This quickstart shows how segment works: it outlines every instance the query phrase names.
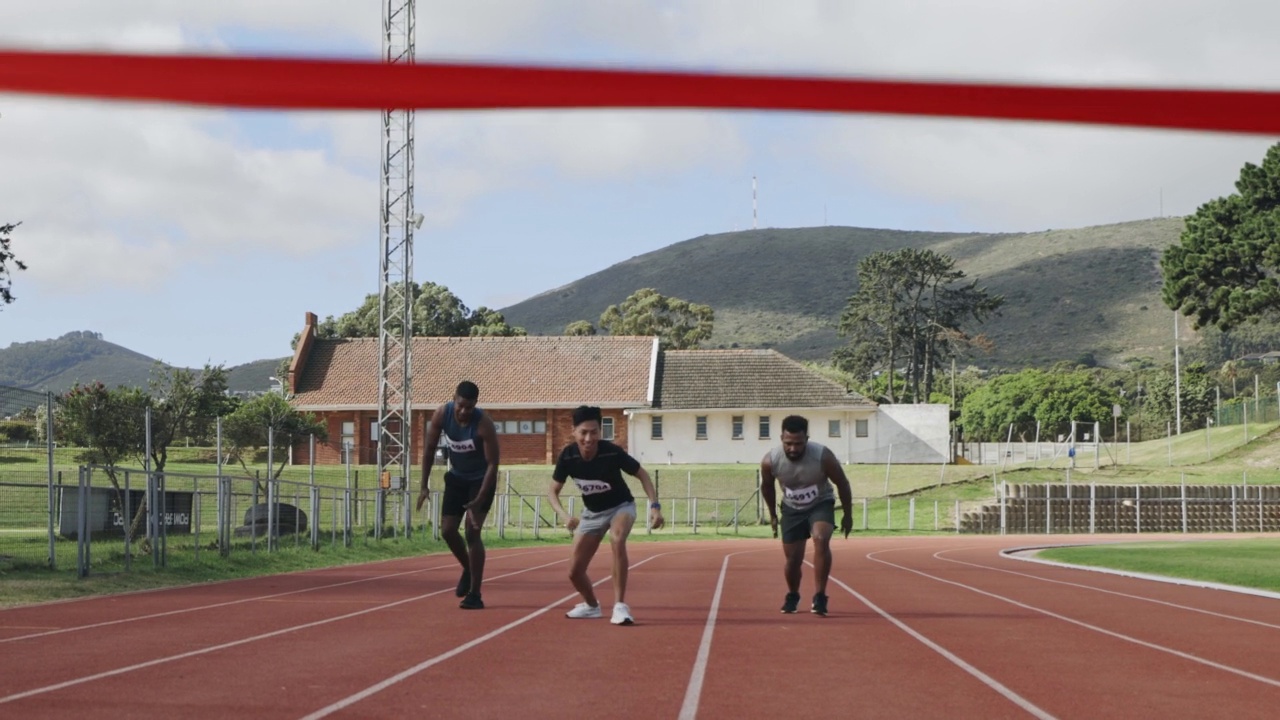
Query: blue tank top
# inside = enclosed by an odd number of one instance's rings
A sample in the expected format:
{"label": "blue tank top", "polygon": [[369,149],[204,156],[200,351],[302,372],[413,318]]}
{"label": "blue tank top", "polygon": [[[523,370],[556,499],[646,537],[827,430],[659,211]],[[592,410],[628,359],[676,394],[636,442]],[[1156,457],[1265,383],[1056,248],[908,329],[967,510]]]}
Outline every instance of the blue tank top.
{"label": "blue tank top", "polygon": [[445,416],[442,428],[442,436],[448,449],[449,462],[452,473],[461,480],[472,481],[482,481],[488,468],[484,450],[484,440],[477,435],[477,429],[484,415],[482,409],[476,408],[468,425],[464,426],[458,423],[455,416],[454,403],[451,401],[445,404]]}

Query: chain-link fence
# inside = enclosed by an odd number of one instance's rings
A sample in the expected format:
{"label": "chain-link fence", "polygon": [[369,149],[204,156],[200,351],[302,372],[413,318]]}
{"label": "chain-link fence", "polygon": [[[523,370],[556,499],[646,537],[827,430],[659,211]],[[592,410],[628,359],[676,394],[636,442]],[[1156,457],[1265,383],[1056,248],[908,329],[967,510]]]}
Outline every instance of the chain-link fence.
{"label": "chain-link fence", "polygon": [[0,569],[18,565],[53,566],[55,558],[55,534],[48,508],[53,505],[54,487],[58,480],[53,461],[53,435],[51,428],[53,397],[50,393],[38,392],[0,385],[0,454]]}

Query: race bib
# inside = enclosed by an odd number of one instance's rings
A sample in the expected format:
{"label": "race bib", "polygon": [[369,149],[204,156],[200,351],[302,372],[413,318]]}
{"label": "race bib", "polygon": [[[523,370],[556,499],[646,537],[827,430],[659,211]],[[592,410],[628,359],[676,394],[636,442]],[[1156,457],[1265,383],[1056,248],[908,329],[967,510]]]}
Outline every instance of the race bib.
{"label": "race bib", "polygon": [[474,439],[454,440],[446,436],[446,441],[451,452],[460,453],[473,452],[476,448]]}
{"label": "race bib", "polygon": [[806,505],[816,500],[819,494],[819,489],[816,485],[798,488],[783,487],[786,498],[792,503],[796,505]]}
{"label": "race bib", "polygon": [[583,480],[575,478],[574,481],[582,495],[598,494],[608,492],[612,486],[607,482],[596,480]]}

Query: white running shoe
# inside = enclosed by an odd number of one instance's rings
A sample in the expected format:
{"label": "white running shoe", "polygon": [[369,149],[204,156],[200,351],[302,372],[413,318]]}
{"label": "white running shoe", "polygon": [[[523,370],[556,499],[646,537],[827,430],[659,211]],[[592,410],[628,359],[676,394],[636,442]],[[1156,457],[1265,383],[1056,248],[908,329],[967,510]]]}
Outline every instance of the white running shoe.
{"label": "white running shoe", "polygon": [[567,618],[575,619],[594,618],[599,618],[603,616],[599,605],[592,606],[587,603],[583,602],[578,604],[566,614]]}
{"label": "white running shoe", "polygon": [[613,608],[611,623],[615,625],[632,625],[634,621],[628,605],[624,603],[616,603]]}

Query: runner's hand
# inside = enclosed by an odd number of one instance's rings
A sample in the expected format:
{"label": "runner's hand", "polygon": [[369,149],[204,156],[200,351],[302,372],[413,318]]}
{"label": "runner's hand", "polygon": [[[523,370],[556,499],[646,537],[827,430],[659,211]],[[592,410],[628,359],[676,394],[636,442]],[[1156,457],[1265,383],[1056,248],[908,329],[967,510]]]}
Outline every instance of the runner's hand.
{"label": "runner's hand", "polygon": [[772,532],[774,538],[778,538],[778,520],[776,516],[771,516],[770,520]]}
{"label": "runner's hand", "polygon": [[477,501],[473,501],[466,503],[463,507],[468,528],[479,530],[481,529],[481,523],[477,521],[476,513],[473,510],[472,505]]}
{"label": "runner's hand", "polygon": [[580,520],[577,516],[571,516],[566,522],[566,526],[567,530],[572,531],[576,530],[579,524]]}
{"label": "runner's hand", "polygon": [[656,508],[651,508],[649,511],[649,521],[651,529],[660,529],[665,525],[665,521],[660,510]]}
{"label": "runner's hand", "polygon": [[419,495],[416,504],[416,510],[421,511],[426,500],[429,494],[427,490],[424,489]]}
{"label": "runner's hand", "polygon": [[841,529],[846,539],[847,539],[852,529],[852,517],[851,512],[845,511],[841,521]]}

